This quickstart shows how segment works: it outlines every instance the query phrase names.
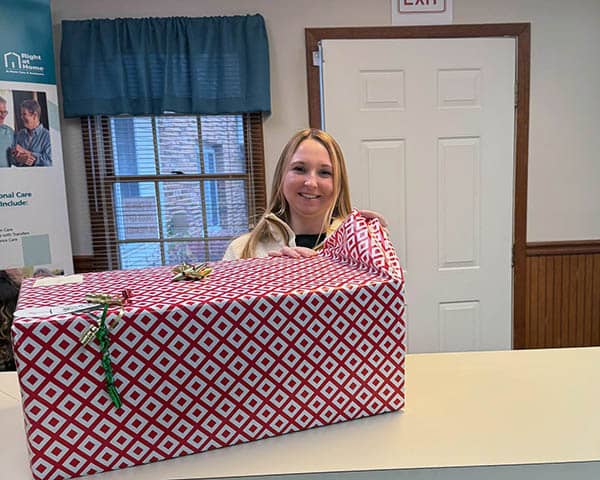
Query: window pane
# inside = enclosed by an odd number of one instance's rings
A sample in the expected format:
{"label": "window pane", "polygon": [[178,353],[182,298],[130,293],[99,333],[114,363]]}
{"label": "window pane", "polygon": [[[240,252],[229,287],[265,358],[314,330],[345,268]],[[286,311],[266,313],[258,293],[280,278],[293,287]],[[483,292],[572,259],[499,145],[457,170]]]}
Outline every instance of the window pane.
{"label": "window pane", "polygon": [[190,241],[188,242],[165,242],[165,261],[167,265],[174,265],[182,262],[193,263],[199,263],[207,260],[207,247],[204,241]]}
{"label": "window pane", "polygon": [[237,236],[248,231],[248,210],[247,201],[246,182],[242,180],[211,180],[204,182],[206,207],[207,213],[207,228],[209,237],[231,236],[229,237]]}
{"label": "window pane", "polygon": [[[158,238],[158,218],[154,182],[120,182],[114,184],[114,199],[115,217],[117,228],[117,240],[144,239]],[[134,186],[137,194],[131,195]]]}
{"label": "window pane", "polygon": [[165,242],[165,264],[170,265],[175,265],[182,262],[193,263],[199,263],[209,261],[218,261],[222,260],[225,251],[231,240],[226,240],[193,241],[187,242]]}
{"label": "window pane", "polygon": [[196,117],[178,116],[156,117],[160,170],[160,174],[170,174],[174,173],[195,174],[201,173],[199,157],[198,126]]}
{"label": "window pane", "polygon": [[142,268],[152,266],[161,266],[162,262],[159,243],[127,243],[119,245],[120,265],[122,269],[127,269]]}
{"label": "window pane", "polygon": [[217,240],[208,242],[209,252],[209,256],[208,260],[213,261],[217,261],[222,260],[224,253],[230,242],[230,240]]}
{"label": "window pane", "polygon": [[216,158],[215,166],[213,171],[206,170],[207,173],[246,173],[246,162],[244,156],[244,142],[243,119],[242,115],[219,115],[217,116],[201,116],[201,122],[202,140],[203,150],[207,151],[212,150]]}
{"label": "window pane", "polygon": [[111,117],[111,133],[114,162],[115,175],[156,175],[155,154],[151,117]]}
{"label": "window pane", "polygon": [[163,238],[171,238],[204,237],[202,207],[200,187],[199,182],[159,182],[162,216]]}

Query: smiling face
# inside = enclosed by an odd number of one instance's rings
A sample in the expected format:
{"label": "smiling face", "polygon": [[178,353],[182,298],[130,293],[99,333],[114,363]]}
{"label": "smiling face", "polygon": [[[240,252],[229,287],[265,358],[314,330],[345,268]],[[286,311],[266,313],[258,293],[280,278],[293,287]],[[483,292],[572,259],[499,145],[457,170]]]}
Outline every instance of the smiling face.
{"label": "smiling face", "polygon": [[32,130],[37,127],[40,123],[39,116],[36,112],[32,112],[25,108],[21,108],[21,118],[23,122],[25,129]]}
{"label": "smiling face", "polygon": [[0,100],[0,125],[4,124],[5,118],[7,117],[8,113],[7,106],[6,102],[1,102]]}
{"label": "smiling face", "polygon": [[289,207],[290,223],[291,228],[298,234],[316,234],[320,233],[326,214],[334,199],[333,166],[327,149],[318,141],[311,137],[301,142],[287,165],[282,181],[282,190]]}

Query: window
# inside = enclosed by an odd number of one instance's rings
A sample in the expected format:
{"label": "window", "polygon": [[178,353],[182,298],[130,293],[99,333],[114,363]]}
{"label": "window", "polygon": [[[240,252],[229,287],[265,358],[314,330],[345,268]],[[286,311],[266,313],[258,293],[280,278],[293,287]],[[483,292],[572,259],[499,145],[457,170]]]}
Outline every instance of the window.
{"label": "window", "polygon": [[94,270],[124,269],[221,259],[231,239],[251,229],[265,206],[264,170],[261,113],[238,115],[185,116],[173,115],[133,117],[84,117],[82,123],[94,251]]}

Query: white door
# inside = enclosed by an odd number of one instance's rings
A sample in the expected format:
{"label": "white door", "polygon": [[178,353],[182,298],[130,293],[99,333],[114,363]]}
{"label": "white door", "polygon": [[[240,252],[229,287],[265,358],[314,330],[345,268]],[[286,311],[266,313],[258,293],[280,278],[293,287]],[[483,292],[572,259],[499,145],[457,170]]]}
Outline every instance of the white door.
{"label": "white door", "polygon": [[388,220],[392,239],[406,271],[408,326],[408,348],[409,352],[510,349],[512,336],[512,269],[511,264],[513,209],[515,40],[511,38],[462,38],[454,39],[326,40],[322,42],[322,102],[324,126],[341,144],[348,165],[353,205],[381,212]]}

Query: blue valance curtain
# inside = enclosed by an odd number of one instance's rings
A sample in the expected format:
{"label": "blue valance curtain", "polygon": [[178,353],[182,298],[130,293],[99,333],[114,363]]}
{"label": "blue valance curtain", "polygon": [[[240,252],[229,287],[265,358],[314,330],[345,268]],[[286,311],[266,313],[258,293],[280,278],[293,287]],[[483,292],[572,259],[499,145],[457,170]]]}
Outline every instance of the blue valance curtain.
{"label": "blue valance curtain", "polygon": [[268,44],[263,16],[259,15],[243,16],[187,18],[183,17],[79,20],[62,22],[61,72],[64,117],[129,114],[134,115],[161,114],[168,112],[187,114],[219,114],[270,111],[270,94]]}

